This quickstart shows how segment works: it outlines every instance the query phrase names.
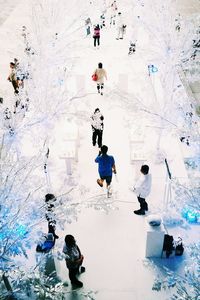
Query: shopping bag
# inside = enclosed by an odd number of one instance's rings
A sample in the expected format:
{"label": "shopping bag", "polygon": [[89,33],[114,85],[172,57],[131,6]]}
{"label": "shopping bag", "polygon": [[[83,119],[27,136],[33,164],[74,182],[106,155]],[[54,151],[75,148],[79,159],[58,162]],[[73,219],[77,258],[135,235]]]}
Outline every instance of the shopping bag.
{"label": "shopping bag", "polygon": [[92,80],[95,81],[99,80],[98,79],[98,77],[96,73],[95,72],[92,76]]}

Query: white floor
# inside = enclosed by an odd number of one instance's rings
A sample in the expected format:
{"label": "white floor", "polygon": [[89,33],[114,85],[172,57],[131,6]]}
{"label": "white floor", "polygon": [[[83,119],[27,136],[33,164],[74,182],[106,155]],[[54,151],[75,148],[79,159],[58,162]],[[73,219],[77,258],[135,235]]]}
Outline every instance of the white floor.
{"label": "white floor", "polygon": [[[66,223],[63,231],[58,227],[57,232],[60,237],[56,245],[56,250],[62,250],[65,234],[73,234],[85,258],[84,263],[87,272],[81,276],[85,290],[92,290],[96,292],[95,299],[100,300],[143,300],[168,299],[169,292],[154,292],[152,289],[155,273],[144,265],[145,233],[145,217],[135,215],[132,211],[138,208],[137,198],[130,190],[138,174],[141,162],[132,165],[130,159],[130,147],[131,133],[140,130],[144,135],[143,139],[146,158],[145,162],[149,164],[153,179],[152,192],[148,200],[149,206],[148,214],[161,212],[165,207],[164,196],[166,169],[164,164],[158,164],[155,153],[157,148],[160,122],[147,116],[141,108],[151,109],[162,105],[155,96],[154,85],[148,75],[145,67],[149,57],[144,51],[137,51],[134,56],[127,56],[129,41],[128,31],[124,41],[115,41],[115,28],[102,29],[101,48],[94,51],[92,38],[80,39],[80,46],[74,49],[74,56],[78,55],[73,71],[74,76],[68,83],[72,88],[79,89],[80,94],[87,94],[82,98],[72,101],[55,121],[53,129],[49,129],[50,143],[49,141],[50,152],[49,167],[50,185],[46,188],[57,195],[66,192],[67,183],[78,182],[75,203],[81,203],[77,221],[74,221],[70,224]],[[93,162],[98,152],[98,148],[92,146],[89,117],[98,106],[105,118],[104,122],[105,126],[103,138],[103,143],[109,146],[109,151],[116,159],[117,177],[113,176],[113,195],[111,199],[106,199],[106,192],[95,183],[98,176],[97,165]],[[64,139],[66,134],[63,128],[69,122],[75,122],[79,129],[80,143],[78,150],[78,162],[73,164],[73,172],[71,176],[67,175],[65,163],[59,158],[60,145],[65,145]],[[182,177],[187,176],[183,161],[179,142],[176,136],[164,133],[160,140],[161,149],[166,153],[173,176]],[[1,18],[1,24],[5,20],[0,29],[1,36],[13,26],[19,31],[20,25],[32,23],[28,19],[28,6],[25,0],[21,0],[7,18],[5,14]],[[92,72],[100,61],[104,64],[108,74],[108,80],[105,84],[105,93],[102,97],[96,93],[95,83],[91,81]],[[191,226],[187,231],[181,228],[168,229],[174,234],[181,232],[186,244],[192,241],[198,228]],[[6,49],[2,44],[3,53],[7,52],[6,56],[7,62],[1,62],[3,74],[6,74],[6,66],[12,58],[17,41],[15,38],[11,48]],[[159,261],[176,271],[183,268],[185,256],[177,261],[176,258],[171,258],[169,263],[164,260]],[[68,274],[64,262],[57,261],[57,273],[63,281],[68,281]],[[189,9],[187,1],[177,1],[177,5],[185,12],[193,13],[195,1],[191,1]],[[147,33],[141,31],[139,43],[141,48],[148,44],[148,38]],[[130,1],[120,1],[124,13],[130,20],[129,7]],[[2,90],[5,97],[9,98],[9,93],[5,92],[12,87],[4,81]],[[77,293],[73,292],[68,294],[67,299],[84,299]],[[70,116],[74,112],[81,117],[77,119]],[[23,45],[19,44],[18,53],[23,49]],[[138,104],[134,99],[138,97],[142,104]],[[108,207],[108,212],[104,211],[101,207]],[[21,144],[26,143],[26,136]],[[0,8],[5,6],[1,2]],[[95,11],[95,5],[91,11]],[[12,22],[16,19],[16,25]]]}

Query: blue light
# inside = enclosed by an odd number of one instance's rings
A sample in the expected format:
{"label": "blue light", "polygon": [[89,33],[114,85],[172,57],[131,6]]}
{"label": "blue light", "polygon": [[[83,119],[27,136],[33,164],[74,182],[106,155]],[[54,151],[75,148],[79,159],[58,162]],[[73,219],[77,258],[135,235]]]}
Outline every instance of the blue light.
{"label": "blue light", "polygon": [[181,214],[183,218],[187,219],[188,212],[190,211],[188,207],[186,207],[182,210]]}
{"label": "blue light", "polygon": [[187,207],[185,207],[182,211],[181,213],[182,217],[186,219],[188,222],[193,223],[200,223],[200,212],[198,212],[194,210]]}
{"label": "blue light", "polygon": [[188,222],[192,223],[196,223],[197,221],[197,217],[195,212],[188,212],[187,217]]}
{"label": "blue light", "polygon": [[18,225],[18,226],[16,230],[18,236],[23,237],[27,232],[25,225]]}

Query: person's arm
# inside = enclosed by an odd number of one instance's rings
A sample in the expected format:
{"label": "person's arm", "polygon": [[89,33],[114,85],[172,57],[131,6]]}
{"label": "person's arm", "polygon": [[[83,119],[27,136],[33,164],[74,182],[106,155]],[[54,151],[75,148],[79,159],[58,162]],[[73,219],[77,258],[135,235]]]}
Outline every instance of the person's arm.
{"label": "person's arm", "polygon": [[118,173],[116,172],[116,168],[115,164],[113,164],[112,169],[114,174]]}
{"label": "person's arm", "polygon": [[112,158],[113,162],[112,165],[112,169],[115,175],[117,173],[116,170],[115,161],[113,156]]}
{"label": "person's arm", "polygon": [[96,163],[100,162],[99,161],[99,159],[101,155],[101,151],[99,151],[99,153],[95,160]]}
{"label": "person's arm", "polygon": [[107,73],[104,69],[104,75],[107,81]]}

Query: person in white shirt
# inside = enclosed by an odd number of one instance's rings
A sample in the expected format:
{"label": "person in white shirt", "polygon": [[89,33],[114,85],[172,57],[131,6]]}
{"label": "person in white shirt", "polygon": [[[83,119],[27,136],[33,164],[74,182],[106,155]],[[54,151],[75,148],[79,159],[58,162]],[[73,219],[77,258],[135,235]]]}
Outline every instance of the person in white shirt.
{"label": "person in white shirt", "polygon": [[122,15],[121,17],[121,12],[119,12],[117,16],[116,23],[117,31],[117,35],[116,40],[123,39],[123,38],[125,31],[123,20]]}
{"label": "person in white shirt", "polygon": [[140,208],[139,210],[135,210],[134,213],[138,215],[145,215],[145,211],[148,211],[148,205],[145,199],[148,197],[151,191],[152,178],[150,173],[149,175],[149,166],[147,165],[142,165],[140,171],[142,174],[138,181],[136,183],[133,189],[133,190],[136,194],[138,199],[138,201],[140,204]]}
{"label": "person in white shirt", "polygon": [[92,142],[94,147],[96,145],[96,141],[98,143],[98,147],[101,148],[102,144],[102,138],[104,125],[103,122],[104,118],[102,114],[101,113],[99,108],[96,108],[92,116],[91,115],[91,119],[92,133],[93,131],[92,138]]}

